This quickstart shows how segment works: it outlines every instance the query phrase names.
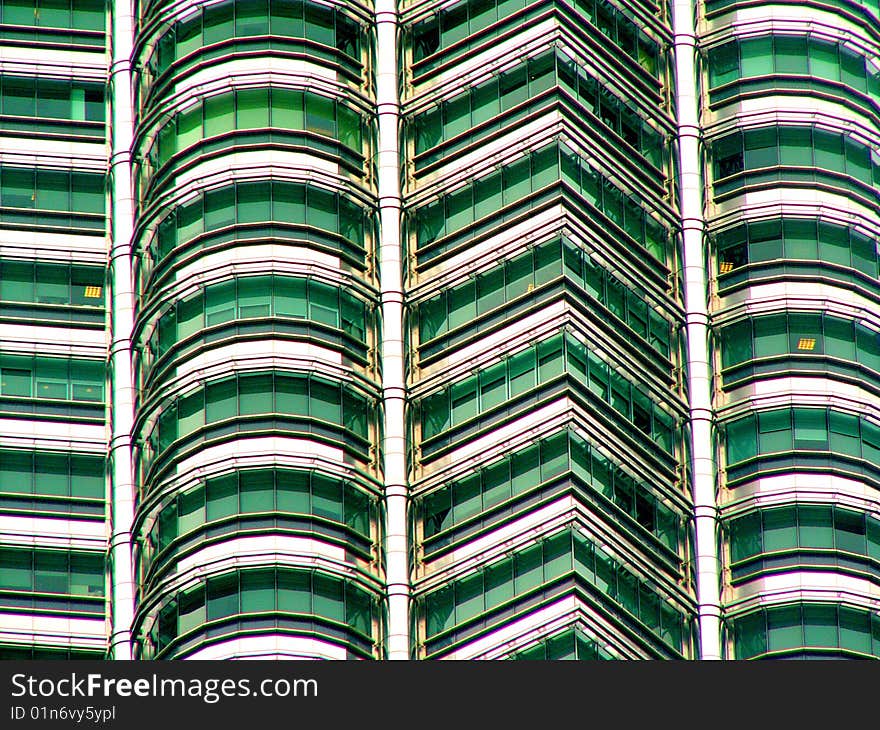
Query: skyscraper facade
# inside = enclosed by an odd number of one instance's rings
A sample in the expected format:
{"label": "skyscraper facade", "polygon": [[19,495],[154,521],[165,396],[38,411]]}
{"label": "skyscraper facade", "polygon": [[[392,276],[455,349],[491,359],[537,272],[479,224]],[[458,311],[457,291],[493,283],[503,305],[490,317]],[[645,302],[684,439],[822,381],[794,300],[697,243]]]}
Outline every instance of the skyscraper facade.
{"label": "skyscraper facade", "polygon": [[109,167],[107,109],[108,38],[104,3],[96,0],[42,3],[3,2],[0,11],[0,212],[0,479],[0,602],[0,642],[4,656],[76,658],[105,656],[109,645],[107,608],[110,595],[105,573],[111,505],[107,497],[108,418],[112,395],[106,380],[108,292],[106,278],[110,227],[106,194]]}
{"label": "skyscraper facade", "polygon": [[877,570],[880,545],[876,471],[880,454],[877,388],[880,359],[877,276],[880,170],[880,55],[877,3],[782,3],[759,6],[721,1],[706,3],[702,49],[706,64],[701,121],[707,158],[706,214],[715,377],[714,404],[719,436],[720,478],[718,501],[723,551],[724,646],[729,656],[880,656]]}
{"label": "skyscraper facade", "polygon": [[512,0],[350,3],[297,0],[0,1],[0,657],[434,659],[880,657],[880,286],[880,10],[875,2]]}

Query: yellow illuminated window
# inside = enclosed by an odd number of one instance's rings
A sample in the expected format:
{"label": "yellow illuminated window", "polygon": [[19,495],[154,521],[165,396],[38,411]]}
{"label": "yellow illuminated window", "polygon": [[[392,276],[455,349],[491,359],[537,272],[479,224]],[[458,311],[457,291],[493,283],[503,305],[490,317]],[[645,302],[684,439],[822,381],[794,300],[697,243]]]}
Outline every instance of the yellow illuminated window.
{"label": "yellow illuminated window", "polygon": [[732,262],[722,261],[720,264],[720,273],[724,274],[729,272],[733,270],[734,266]]}
{"label": "yellow illuminated window", "polygon": [[84,293],[85,298],[100,298],[102,293],[102,287],[94,285],[85,286]]}
{"label": "yellow illuminated window", "polygon": [[802,350],[810,351],[814,350],[816,343],[816,338],[811,338],[803,337],[798,340],[797,349]]}

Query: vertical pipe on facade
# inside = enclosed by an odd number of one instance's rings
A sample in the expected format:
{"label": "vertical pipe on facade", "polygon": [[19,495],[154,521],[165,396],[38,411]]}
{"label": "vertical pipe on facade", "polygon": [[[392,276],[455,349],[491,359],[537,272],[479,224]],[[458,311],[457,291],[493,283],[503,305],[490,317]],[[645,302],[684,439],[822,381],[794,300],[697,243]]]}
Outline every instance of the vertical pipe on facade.
{"label": "vertical pipe on facade", "polygon": [[692,490],[694,506],[697,596],[699,609],[700,657],[704,659],[721,659],[719,562],[717,551],[717,507],[716,503],[711,370],[709,365],[707,292],[703,246],[705,227],[703,209],[699,114],[700,108],[695,62],[697,50],[693,0],[673,0],[673,16],[677,133],[679,152],[679,189],[682,221],[684,284],[688,349],[688,367],[692,456]]}
{"label": "vertical pipe on facade", "polygon": [[403,287],[400,224],[401,207],[398,133],[399,125],[397,30],[396,0],[376,0],[377,57],[376,86],[378,122],[378,144],[377,159],[380,224],[379,262],[383,336],[381,346],[385,427],[384,431],[385,525],[385,552],[388,605],[386,656],[393,660],[409,658],[409,600],[410,592],[407,541],[407,495],[403,318]]}
{"label": "vertical pipe on facade", "polygon": [[109,261],[110,283],[112,289],[110,359],[111,376],[110,401],[111,436],[110,451],[112,474],[110,493],[111,527],[109,546],[112,568],[110,657],[121,660],[132,659],[131,632],[136,591],[133,570],[131,533],[134,513],[134,490],[131,451],[131,435],[134,407],[131,351],[134,305],[132,279],[131,242],[133,227],[133,208],[130,159],[133,117],[131,98],[131,54],[133,43],[133,24],[131,0],[116,0],[112,7],[112,60],[110,70],[110,94],[112,101],[112,145],[110,163],[112,195],[110,231],[112,236]]}

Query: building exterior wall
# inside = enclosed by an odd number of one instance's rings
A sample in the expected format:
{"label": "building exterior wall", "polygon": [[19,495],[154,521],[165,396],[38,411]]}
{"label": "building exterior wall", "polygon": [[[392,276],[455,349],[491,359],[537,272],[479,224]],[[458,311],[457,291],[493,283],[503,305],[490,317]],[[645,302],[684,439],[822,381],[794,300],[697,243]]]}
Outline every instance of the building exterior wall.
{"label": "building exterior wall", "polygon": [[0,11],[0,211],[0,417],[0,641],[3,656],[21,658],[102,657],[106,649],[109,618],[104,572],[108,509],[105,498],[108,390],[105,385],[107,241],[104,192],[108,161],[106,130],[107,59],[104,3],[84,1],[74,7],[57,3],[43,10],[4,3]]}
{"label": "building exterior wall", "polygon": [[877,104],[880,87],[877,5],[852,3],[815,4],[709,2],[701,24],[704,63],[702,123],[706,147],[708,265],[713,274],[709,298],[714,326],[715,402],[722,481],[718,497],[723,539],[724,644],[730,657],[878,655],[877,514],[878,401],[876,384],[880,350],[878,331],[877,258],[880,168]]}
{"label": "building exterior wall", "polygon": [[0,656],[103,656],[119,659],[316,657],[344,659],[725,658],[880,655],[877,567],[880,556],[878,238],[880,234],[880,24],[877,6],[848,2],[509,0],[330,2],[271,0],[168,1],[46,3],[0,3]]}
{"label": "building exterior wall", "polygon": [[436,3],[415,3],[403,9],[403,137],[406,141],[405,212],[410,349],[414,657],[482,658],[510,656],[575,628],[613,657],[694,657],[695,622],[688,516],[691,511],[687,470],[681,299],[671,86],[670,21],[666,9],[649,3],[468,3],[441,8]]}

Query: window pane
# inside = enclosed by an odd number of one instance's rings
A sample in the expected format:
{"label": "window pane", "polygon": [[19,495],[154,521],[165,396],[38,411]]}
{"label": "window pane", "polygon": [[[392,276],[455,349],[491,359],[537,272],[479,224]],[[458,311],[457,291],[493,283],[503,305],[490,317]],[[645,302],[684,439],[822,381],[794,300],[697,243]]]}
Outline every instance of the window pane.
{"label": "window pane", "polygon": [[236,574],[210,579],[207,583],[207,621],[223,618],[237,614],[239,610],[238,575]]}
{"label": "window pane", "polygon": [[311,612],[311,594],[310,577],[308,573],[285,571],[278,571],[278,609],[290,613],[306,614]]}
{"label": "window pane", "polygon": [[273,412],[273,378],[271,374],[264,375],[251,375],[241,377],[239,381],[239,411],[241,415],[267,414]]}
{"label": "window pane", "polygon": [[739,65],[738,44],[734,40],[711,50],[709,56],[710,86],[715,87],[736,80],[739,74]]}
{"label": "window pane", "polygon": [[306,295],[306,280],[287,277],[276,277],[274,283],[275,311],[277,315],[305,319],[308,315],[308,305]]}
{"label": "window pane", "polygon": [[280,376],[276,376],[275,382],[276,396],[275,409],[277,413],[289,416],[306,416],[309,412],[309,404],[308,383],[305,379]]}
{"label": "window pane", "polygon": [[747,170],[773,166],[779,163],[777,140],[777,127],[771,127],[764,129],[750,130],[744,135],[745,141],[745,150],[744,163]]}
{"label": "window pane", "polygon": [[220,382],[209,385],[206,392],[206,422],[211,423],[224,419],[235,417],[237,413],[236,384],[233,377]]}
{"label": "window pane", "polygon": [[270,312],[271,290],[272,277],[264,276],[262,277],[246,277],[238,280],[238,301],[239,313],[242,318],[261,317],[269,316]]}
{"label": "window pane", "polygon": [[808,73],[807,50],[807,36],[774,36],[774,48],[776,59],[776,72],[782,74],[799,74],[804,75]]}
{"label": "window pane", "polygon": [[859,437],[859,425],[857,416],[829,410],[830,450],[835,453],[857,457],[861,456],[861,445]]}
{"label": "window pane", "polygon": [[799,534],[800,546],[808,548],[824,548],[831,549],[834,545],[834,537],[832,519],[832,510],[830,506],[801,506],[798,510]]}
{"label": "window pane", "polygon": [[745,40],[740,45],[742,77],[746,78],[752,76],[765,76],[773,74],[772,35],[767,37]]}
{"label": "window pane", "polygon": [[797,547],[796,513],[794,508],[770,509],[763,513],[763,533],[764,543],[763,548],[765,552],[789,549]]}
{"label": "window pane", "polygon": [[506,370],[506,365],[502,362],[486,369],[485,371],[481,372],[479,377],[480,385],[480,390],[479,397],[481,410],[485,411],[498,406],[506,400],[507,391]]}
{"label": "window pane", "polygon": [[238,514],[239,509],[238,488],[238,477],[237,472],[229,475],[208,480],[206,490],[206,519],[210,521]]}
{"label": "window pane", "polygon": [[761,526],[762,522],[760,513],[756,512],[735,519],[730,522],[730,539],[731,561],[736,562],[758,554],[762,551],[762,545]]}
{"label": "window pane", "polygon": [[844,607],[839,608],[840,648],[865,653],[871,653],[871,636],[869,618],[869,614],[863,611],[858,611]]}
{"label": "window pane", "polygon": [[836,611],[833,606],[809,606],[804,606],[805,647],[834,648],[838,646],[838,632]]}
{"label": "window pane", "polygon": [[343,598],[343,584],[336,580],[331,579],[319,574],[314,574],[314,611],[318,616],[335,621],[341,622],[345,620]]}
{"label": "window pane", "polygon": [[205,322],[208,327],[233,320],[235,316],[235,293],[236,283],[234,279],[207,287],[205,291]]}
{"label": "window pane", "polygon": [[826,421],[826,411],[822,409],[794,409],[794,445],[796,449],[828,450],[828,435]]}
{"label": "window pane", "polygon": [[255,129],[269,126],[269,89],[247,89],[236,92],[236,129]]}
{"label": "window pane", "polygon": [[68,496],[69,492],[68,459],[65,455],[57,454],[41,453],[35,460],[35,470],[34,474],[35,484],[35,493],[39,495]]}
{"label": "window pane", "polygon": [[759,422],[759,440],[761,453],[772,453],[792,449],[791,416],[790,410],[785,409],[763,412],[758,414]]}
{"label": "window pane", "polygon": [[339,522],[343,522],[342,497],[342,483],[319,474],[314,474],[312,488],[313,510],[315,515]]}
{"label": "window pane", "polygon": [[281,470],[277,472],[277,510],[298,514],[308,514],[310,510],[310,493],[309,476],[308,472]]}
{"label": "window pane", "polygon": [[241,609],[242,613],[274,611],[275,607],[275,569],[262,569],[260,570],[246,570],[241,573]]}
{"label": "window pane", "polygon": [[39,592],[61,594],[69,593],[68,554],[53,552],[35,552],[34,557],[34,591]]}
{"label": "window pane", "polygon": [[316,321],[334,327],[339,327],[339,304],[338,299],[339,293],[336,288],[322,282],[311,280],[309,284],[310,317]]}
{"label": "window pane", "polygon": [[305,98],[306,104],[306,130],[329,137],[334,137],[336,131],[335,116],[334,112],[335,106],[333,100],[326,97],[312,94],[307,94]]}
{"label": "window pane", "polygon": [[267,512],[274,510],[274,473],[270,470],[247,470],[240,472],[240,508],[242,513]]}
{"label": "window pane", "polygon": [[839,509],[834,509],[834,518],[835,545],[837,549],[861,555],[867,554],[866,529],[864,515]]}
{"label": "window pane", "polygon": [[335,384],[331,384],[316,380],[312,380],[310,384],[310,415],[317,418],[336,424],[342,424],[342,407],[339,386]]}
{"label": "window pane", "polygon": [[205,137],[228,133],[234,129],[234,95],[228,93],[206,98],[204,104],[205,119],[204,123]]}
{"label": "window pane", "polygon": [[755,421],[753,417],[747,417],[727,424],[726,433],[727,461],[729,465],[754,457],[757,453],[757,436],[755,426]]}
{"label": "window pane", "polygon": [[534,349],[529,349],[511,357],[508,363],[508,375],[510,383],[510,397],[514,397],[523,393],[536,386],[536,372],[535,353]]}
{"label": "window pane", "polygon": [[196,488],[181,495],[178,499],[178,534],[184,534],[197,528],[205,522],[205,491],[201,488]]}
{"label": "window pane", "polygon": [[768,613],[768,648],[771,652],[801,647],[803,642],[800,606],[776,609]]}
{"label": "window pane", "polygon": [[238,186],[237,193],[237,219],[239,224],[263,222],[271,220],[271,201],[267,187],[264,183],[243,183]]}

